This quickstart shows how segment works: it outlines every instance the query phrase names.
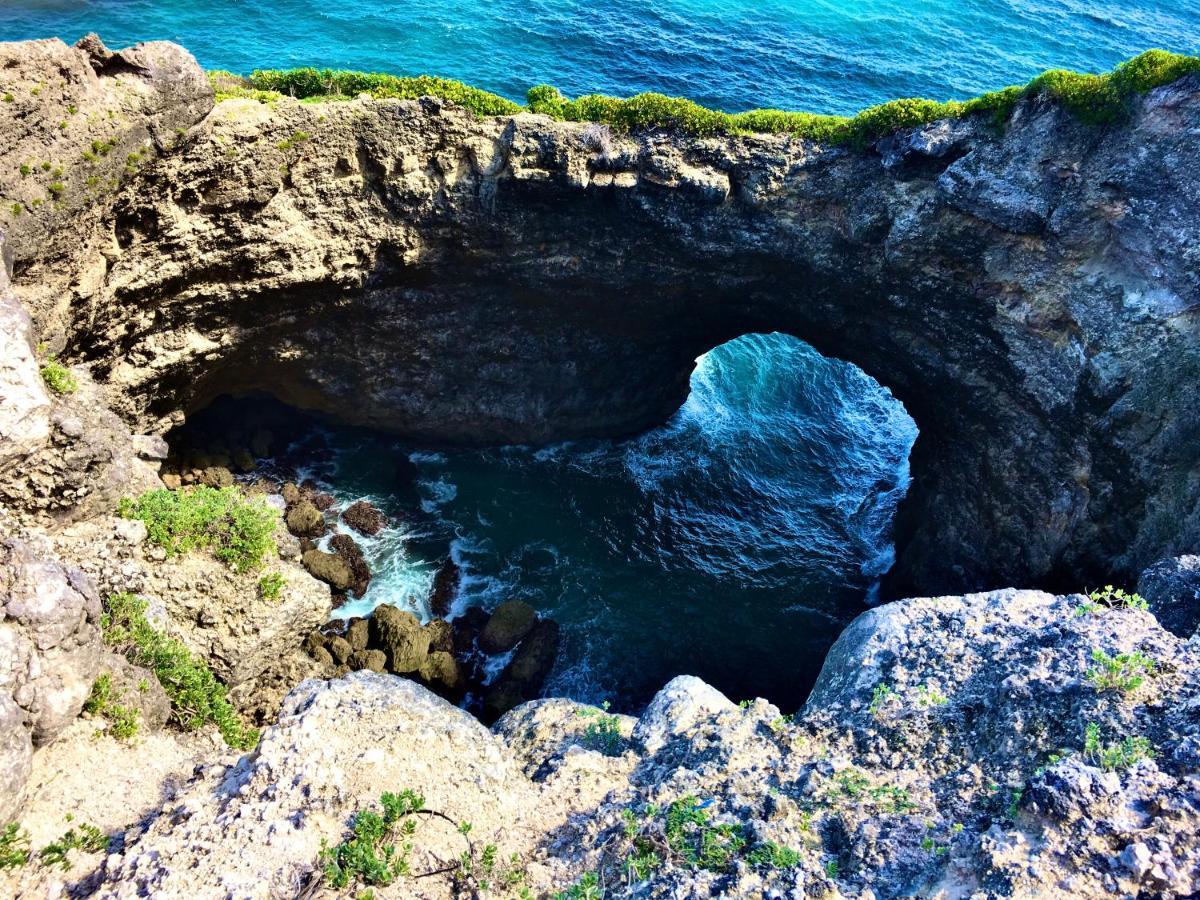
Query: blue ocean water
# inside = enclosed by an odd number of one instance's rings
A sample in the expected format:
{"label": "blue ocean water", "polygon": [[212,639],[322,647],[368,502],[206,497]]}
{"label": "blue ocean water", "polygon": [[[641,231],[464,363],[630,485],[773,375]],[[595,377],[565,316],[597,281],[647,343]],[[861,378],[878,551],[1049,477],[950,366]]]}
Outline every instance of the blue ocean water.
{"label": "blue ocean water", "polygon": [[[344,501],[369,497],[401,524],[364,543],[376,574],[368,593],[340,611],[353,616],[388,601],[424,614],[433,572],[448,551],[466,571],[458,608],[519,597],[561,622],[565,643],[547,691],[634,708],[675,673],[696,673],[736,698],[764,695],[792,710],[802,702],[830,643],[865,602],[892,559],[890,523],[908,482],[907,459],[917,428],[887,390],[850,365],[826,359],[791,337],[750,334],[713,350],[699,360],[688,401],[668,423],[635,439],[485,450],[419,449],[382,435],[341,428],[325,435],[335,451],[311,472]],[[761,106],[845,114],[899,96],[958,99],[1028,79],[1050,66],[1099,72],[1148,47],[1200,53],[1200,0],[671,0],[598,4],[561,0],[419,3],[408,0],[273,0],[0,0],[0,40],[58,36],[70,42],[93,30],[114,47],[145,39],[171,39],[186,45],[206,67],[248,72],[254,68],[315,65],[454,77],[521,101],[530,85],[551,82],[568,94],[661,91],[732,111]],[[417,497],[396,495],[392,477],[397,456],[410,457],[418,470]]]}
{"label": "blue ocean water", "polygon": [[71,41],[95,30],[113,47],[144,39],[171,39],[185,44],[206,67],[246,72],[256,68],[315,65],[454,77],[521,101],[531,85],[550,82],[571,95],[597,91],[621,95],[654,89],[731,111],[762,106],[845,114],[901,95],[953,100],[1026,80],[1048,67],[1101,71],[1150,46],[1194,54],[1200,50],[1200,0],[662,0],[586,3],[575,0],[499,0],[432,3],[409,0],[360,0],[338,3],[302,0],[3,0],[0,4],[0,40],[55,36]]}

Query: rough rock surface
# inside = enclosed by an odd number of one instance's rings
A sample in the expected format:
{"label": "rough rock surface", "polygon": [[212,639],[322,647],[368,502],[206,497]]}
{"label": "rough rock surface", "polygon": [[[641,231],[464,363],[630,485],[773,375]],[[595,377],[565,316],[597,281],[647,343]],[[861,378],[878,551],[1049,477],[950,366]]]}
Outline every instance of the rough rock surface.
{"label": "rough rock surface", "polygon": [[[1192,896],[1200,887],[1200,649],[1164,631],[1149,614],[1123,608],[1077,615],[1083,597],[1003,590],[989,594],[903,601],[868,612],[855,621],[830,657],[811,701],[793,721],[764,700],[737,706],[697,679],[680,676],[664,688],[638,720],[613,716],[611,741],[599,731],[601,710],[556,699],[519,706],[488,731],[410,680],[361,673],[330,683],[306,682],[289,697],[279,724],[266,730],[259,749],[232,767],[207,769],[108,865],[104,896],[215,890],[247,897],[269,897],[306,882],[322,839],[336,844],[355,811],[372,806],[383,790],[415,789],[431,807],[473,822],[472,834],[498,845],[503,860],[515,853],[534,895],[566,888],[588,872],[597,873],[608,896],[700,896],[993,897]],[[663,810],[690,796],[714,823],[736,826],[748,843],[721,872],[690,865],[677,854],[646,873],[650,884],[627,880],[623,864],[635,848],[625,833],[629,823],[648,840],[661,833]],[[1158,664],[1144,684],[1128,692],[1099,686],[1089,674],[1096,648],[1110,654],[1139,650]],[[1100,750],[1084,746],[1088,722],[1096,724],[1103,747],[1142,736],[1154,757],[1103,763]],[[420,826],[414,838],[414,863],[458,855],[452,831]],[[449,897],[449,882],[403,879],[379,897]],[[774,868],[749,855],[768,841],[796,851],[796,863]]]}
{"label": "rough rock surface", "polygon": [[[1151,561],[1192,548],[1200,534],[1197,423],[1188,374],[1199,370],[1195,324],[1200,288],[1190,253],[1200,238],[1195,161],[1200,157],[1200,82],[1193,76],[1137,99],[1128,121],[1104,128],[1085,125],[1048,100],[1024,99],[1000,130],[985,119],[927,125],[859,152],[779,137],[686,138],[661,133],[614,138],[606,152],[587,139],[587,126],[526,115],[481,119],[437,101],[223,102],[163,157],[137,170],[88,240],[70,232],[83,257],[57,269],[88,272],[78,285],[51,277],[41,237],[58,221],[27,214],[14,224],[15,287],[41,325],[70,319],[68,357],[94,365],[113,405],[142,431],[160,431],[217,395],[257,390],[355,422],[442,442],[531,442],[631,432],[664,420],[684,399],[696,356],[746,331],[781,330],[857,364],[895,392],[921,427],[912,458],[913,484],[899,516],[893,593],[1037,582],[1075,585],[1134,575]],[[26,128],[59,110],[22,102]],[[204,112],[198,94],[171,114]]]}
{"label": "rough rock surface", "polygon": [[1151,611],[1163,626],[1173,633],[1182,637],[1191,637],[1200,627],[1200,556],[1187,555],[1159,561],[1145,570],[1139,578],[1137,591],[1147,602]]}
{"label": "rough rock surface", "polygon": [[4,614],[0,620],[0,723],[4,726],[0,744],[0,820],[9,821],[21,803],[25,781],[29,775],[34,747],[49,743],[77,717],[90,692],[99,669],[103,647],[98,626],[101,609],[95,587],[79,569],[65,567],[44,549],[11,538],[0,541],[0,602]]}

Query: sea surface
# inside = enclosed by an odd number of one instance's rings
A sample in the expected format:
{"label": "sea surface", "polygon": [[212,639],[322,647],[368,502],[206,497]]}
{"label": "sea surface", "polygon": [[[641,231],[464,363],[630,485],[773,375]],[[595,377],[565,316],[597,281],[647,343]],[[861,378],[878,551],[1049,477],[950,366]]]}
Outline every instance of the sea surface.
{"label": "sea surface", "polygon": [[0,40],[58,36],[71,42],[94,30],[112,47],[147,39],[171,39],[186,45],[204,66],[246,73],[253,69],[310,65],[453,77],[522,101],[529,86],[550,82],[572,96],[590,91],[624,95],[650,90],[685,96],[731,112],[761,106],[844,114],[899,96],[959,99],[1026,80],[1048,67],[1101,71],[1149,47],[1200,53],[1200,0],[755,0],[640,0],[589,4],[575,0],[507,0],[428,2],[395,0],[0,0]]}
{"label": "sea surface", "polygon": [[[345,428],[325,433],[335,453],[311,471],[344,500],[370,497],[402,524],[365,543],[377,574],[369,591],[340,612],[352,616],[387,601],[424,613],[432,573],[448,551],[467,573],[457,609],[521,597],[564,626],[564,646],[547,691],[634,709],[675,673],[697,673],[736,699],[765,695],[790,712],[801,704],[831,642],[849,619],[872,601],[879,577],[892,562],[891,520],[908,483],[907,457],[918,428],[886,389],[849,364],[821,357],[790,336],[746,335],[700,358],[688,401],[668,423],[635,439],[482,450],[414,448],[385,436]],[[419,3],[408,0],[0,0],[0,40],[58,36],[70,42],[93,30],[114,48],[145,38],[181,41],[207,67],[235,70],[314,65],[453,77],[521,101],[531,84],[552,83],[569,94],[660,91],[731,111],[764,106],[844,114],[896,97],[962,98],[1026,80],[1050,66],[1099,72],[1148,47],[1200,53],[1200,0],[890,0],[666,0],[602,3],[543,0]],[[417,465],[416,495],[397,495],[392,477],[399,455]]]}

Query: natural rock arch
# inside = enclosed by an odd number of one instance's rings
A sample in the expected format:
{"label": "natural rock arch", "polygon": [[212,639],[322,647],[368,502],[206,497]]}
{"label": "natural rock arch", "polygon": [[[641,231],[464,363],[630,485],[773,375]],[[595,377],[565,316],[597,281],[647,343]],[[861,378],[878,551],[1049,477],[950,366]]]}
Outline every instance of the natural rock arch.
{"label": "natural rock arch", "polygon": [[[1199,418],[1190,397],[1198,373],[1195,246],[1200,245],[1200,83],[1192,76],[1140,99],[1130,123],[1103,129],[1080,124],[1049,101],[1025,99],[1002,130],[981,119],[937,123],[858,152],[780,138],[693,139],[655,133],[634,139],[533,116],[481,119],[433,100],[266,105],[247,100],[222,103],[171,152],[141,172],[115,205],[100,284],[74,285],[55,305],[30,302],[46,332],[61,328],[73,356],[94,361],[116,407],[141,427],[162,430],[221,393],[265,389],[294,404],[430,441],[523,442],[634,432],[664,420],[685,398],[695,357],[747,331],[783,331],[859,366],[897,394],[921,428],[912,458],[913,485],[899,515],[893,592],[937,592],[1020,583],[1082,585],[1194,545],[1200,533]],[[46,272],[18,264],[18,289]]]}

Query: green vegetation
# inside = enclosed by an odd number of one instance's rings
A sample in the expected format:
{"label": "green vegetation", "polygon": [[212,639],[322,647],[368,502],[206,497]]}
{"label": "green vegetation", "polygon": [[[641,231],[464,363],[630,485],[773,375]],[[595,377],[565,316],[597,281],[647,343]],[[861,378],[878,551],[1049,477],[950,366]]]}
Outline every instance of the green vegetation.
{"label": "green vegetation", "polygon": [[827,877],[832,880],[837,879],[839,872],[839,864],[837,860],[828,860],[824,866],[824,870]]}
{"label": "green vegetation", "polygon": [[159,632],[146,617],[146,602],[130,593],[109,596],[101,620],[101,628],[105,642],[132,662],[154,672],[171,701],[173,719],[186,730],[194,730],[209,722],[215,723],[226,742],[233,748],[249,749],[257,743],[257,730],[245,728],[228,699],[226,687],[218,681],[206,664],[197,658],[180,642]]}
{"label": "green vegetation", "polygon": [[1154,758],[1155,753],[1148,739],[1141,736],[1130,736],[1117,743],[1104,744],[1099,725],[1093,722],[1086,725],[1084,755],[1106,771],[1115,771],[1129,768],[1141,760]]}
{"label": "green vegetation", "polygon": [[880,683],[875,686],[872,696],[872,700],[868,709],[869,713],[874,716],[879,714],[887,704],[891,702],[895,697],[896,693],[892,687],[885,683]]}
{"label": "green vegetation", "polygon": [[311,136],[308,132],[302,131],[297,131],[290,137],[278,143],[277,148],[285,152],[298,147],[310,140]]}
{"label": "green vegetation", "polygon": [[104,673],[99,676],[94,684],[90,695],[84,706],[84,710],[91,714],[104,716],[111,723],[110,732],[118,740],[130,740],[138,733],[140,713],[138,709],[126,706],[118,702],[122,696],[122,692],[114,687],[110,673]]}
{"label": "green vegetation", "polygon": [[1126,593],[1123,589],[1115,588],[1111,585],[1106,585],[1103,589],[1091,591],[1086,600],[1076,608],[1076,615],[1098,614],[1107,609],[1125,608],[1143,611],[1148,611],[1148,604],[1146,600],[1136,593]]}
{"label": "green vegetation", "polygon": [[0,832],[0,870],[18,868],[28,863],[31,853],[29,835],[15,822],[6,825]]}
{"label": "green vegetation", "polygon": [[15,101],[14,95],[10,92],[6,92],[3,97],[4,102],[11,103]]}
{"label": "green vegetation", "polygon": [[587,727],[584,734],[584,740],[589,748],[613,757],[620,756],[622,752],[623,739],[620,730],[620,721],[618,717],[606,714],[610,707],[609,701],[604,701],[601,709],[586,709],[577,711],[580,717],[590,717],[595,719]]}
{"label": "green vegetation", "polygon": [[205,486],[177,490],[159,489],[150,491],[135,499],[122,499],[118,512],[122,517],[139,519],[146,523],[150,540],[166,549],[170,556],[195,549],[206,548],[240,574],[260,568],[268,555],[275,550],[273,535],[279,514],[261,499],[247,499],[235,485],[218,489]]}
{"label": "green vegetation", "polygon": [[1099,690],[1117,690],[1126,694],[1134,692],[1143,685],[1147,677],[1153,677],[1157,668],[1155,661],[1140,651],[1129,653],[1122,653],[1112,656],[1097,648],[1092,650],[1091,659],[1095,665],[1087,671],[1087,679]]}
{"label": "green vegetation", "polygon": [[601,900],[603,895],[597,874],[593,872],[587,872],[578,881],[565,891],[560,892],[555,895],[555,900]]}
{"label": "green vegetation", "polygon": [[91,152],[97,156],[104,156],[111,152],[117,145],[115,138],[111,138],[105,141],[93,140],[91,144]]}
{"label": "green vegetation", "polygon": [[78,381],[70,370],[58,362],[51,356],[41,368],[40,372],[44,382],[54,392],[61,395],[73,393],[78,387]]}
{"label": "green vegetation", "polygon": [[778,869],[782,870],[792,868],[800,864],[800,854],[791,848],[783,847],[770,841],[766,841],[746,855],[746,862],[752,866]]}
{"label": "green vegetation", "polygon": [[21,216],[23,212],[23,208],[20,203],[15,202],[10,205],[10,212],[14,218]]}
{"label": "green vegetation", "polygon": [[276,600],[281,597],[286,581],[282,573],[276,572],[271,572],[259,578],[258,587],[259,596],[265,600]]}
{"label": "green vegetation", "polygon": [[665,833],[668,846],[682,861],[693,867],[715,872],[726,872],[731,868],[734,860],[746,846],[747,840],[742,827],[730,824],[714,824],[710,822],[708,813],[694,796],[689,795],[673,802],[667,811]]}
{"label": "green vegetation", "polygon": [[323,843],[319,858],[324,877],[333,888],[343,889],[355,881],[370,885],[390,885],[400,876],[411,874],[408,855],[412,848],[411,841],[398,848],[393,842],[397,829],[407,839],[415,832],[416,822],[411,816],[424,808],[424,799],[407,789],[399,794],[383,793],[380,799],[382,814],[367,810],[356,814],[350,838],[331,848]]}
{"label": "green vegetation", "polygon": [[709,109],[685,99],[648,92],[625,99],[593,94],[570,99],[550,85],[539,85],[528,90],[526,108],[504,98],[452,80],[424,76],[408,77],[325,69],[256,70],[246,80],[226,72],[209,73],[218,99],[247,96],[269,102],[282,95],[305,99],[346,100],[364,92],[378,98],[414,99],[428,95],[458,104],[480,116],[514,114],[526,110],[563,120],[602,123],[624,131],[667,129],[698,135],[750,133],[783,133],[827,143],[863,147],[901,128],[919,126],[939,119],[984,114],[1000,125],[1008,118],[1017,102],[1024,97],[1042,95],[1052,98],[1087,124],[1100,125],[1118,121],[1127,114],[1134,97],[1200,69],[1200,58],[1151,49],[1099,76],[1051,69],[1021,87],[1009,87],[965,101],[940,102],[921,98],[898,99],[866,109],[851,118],[762,108],[734,114]]}
{"label": "green vegetation", "polygon": [[32,172],[32,168],[26,163],[22,163],[19,168],[19,172],[22,177],[28,177]]}
{"label": "green vegetation", "polygon": [[927,683],[920,686],[917,691],[917,702],[921,707],[926,708],[937,706],[943,706],[948,702],[948,698],[936,687]]}
{"label": "green vegetation", "polygon": [[107,850],[110,838],[94,825],[82,824],[78,829],[70,828],[57,840],[47,845],[38,852],[38,859],[41,864],[50,867],[56,866],[65,871],[70,869],[69,854],[71,850],[81,850],[88,853],[98,853]]}
{"label": "green vegetation", "polygon": [[851,766],[836,773],[832,782],[831,789],[826,792],[825,800],[834,804],[842,798],[869,803],[876,806],[880,813],[902,814],[914,811],[917,807],[907,789],[891,784],[875,785],[867,773],[855,767]]}
{"label": "green vegetation", "polygon": [[66,186],[60,182],[54,182],[48,185],[47,190],[56,200],[61,198],[66,190]]}

